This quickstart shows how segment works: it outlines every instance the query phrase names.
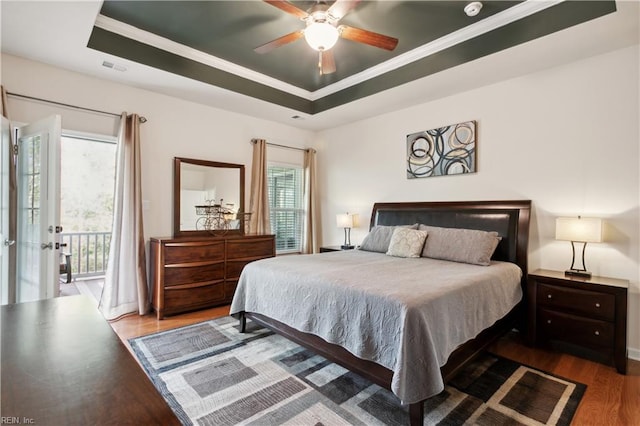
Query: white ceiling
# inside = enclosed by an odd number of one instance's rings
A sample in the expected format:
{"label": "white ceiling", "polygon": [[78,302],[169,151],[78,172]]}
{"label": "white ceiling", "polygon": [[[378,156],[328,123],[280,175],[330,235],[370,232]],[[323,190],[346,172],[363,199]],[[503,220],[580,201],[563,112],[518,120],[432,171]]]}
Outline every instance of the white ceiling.
{"label": "white ceiling", "polygon": [[[53,65],[58,67],[208,105],[283,123],[308,130],[322,130],[383,113],[408,107],[539,70],[548,68],[639,43],[640,6],[637,0],[617,1],[617,12],[477,60],[329,110],[312,116],[193,80],[189,79],[87,48],[87,42],[101,7],[102,1],[20,1],[2,0],[0,4],[2,52]],[[126,67],[125,73],[102,66],[104,60]],[[292,119],[297,115],[303,119]]]}

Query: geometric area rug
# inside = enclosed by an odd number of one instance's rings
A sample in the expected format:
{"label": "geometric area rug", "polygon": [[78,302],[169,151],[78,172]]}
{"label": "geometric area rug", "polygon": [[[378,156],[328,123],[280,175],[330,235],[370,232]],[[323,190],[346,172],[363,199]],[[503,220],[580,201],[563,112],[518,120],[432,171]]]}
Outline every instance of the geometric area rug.
{"label": "geometric area rug", "polygon": [[[404,425],[408,424],[408,411],[392,393],[268,330],[247,321],[247,333],[240,333],[237,320],[230,316],[128,340],[134,352],[154,384],[184,425],[196,425]],[[424,425],[569,425],[587,386],[560,378],[489,353],[482,355],[448,383],[444,391],[425,402]]]}

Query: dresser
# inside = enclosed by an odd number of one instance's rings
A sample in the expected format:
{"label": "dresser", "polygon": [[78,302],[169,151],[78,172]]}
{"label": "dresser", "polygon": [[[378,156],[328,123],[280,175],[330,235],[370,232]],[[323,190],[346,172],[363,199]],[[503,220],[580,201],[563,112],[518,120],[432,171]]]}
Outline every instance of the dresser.
{"label": "dresser", "polygon": [[153,287],[152,305],[157,314],[157,318],[162,320],[165,316],[230,303],[233,297],[242,270],[246,264],[252,261],[275,256],[275,237],[271,235],[235,235],[231,236],[208,237],[151,238],[151,280]]}
{"label": "dresser", "polygon": [[627,358],[627,293],[629,282],[625,280],[593,276],[589,278],[565,276],[563,272],[539,269],[528,275],[528,339],[531,345],[540,345],[555,341],[563,342],[583,348],[613,362],[619,373],[626,374]]}

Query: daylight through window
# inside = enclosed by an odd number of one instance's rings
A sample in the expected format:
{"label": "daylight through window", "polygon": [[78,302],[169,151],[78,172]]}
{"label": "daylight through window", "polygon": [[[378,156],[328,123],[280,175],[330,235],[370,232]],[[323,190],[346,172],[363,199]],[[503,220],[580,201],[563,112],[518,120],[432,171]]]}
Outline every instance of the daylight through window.
{"label": "daylight through window", "polygon": [[269,164],[267,173],[270,210],[270,220],[272,231],[276,237],[276,253],[301,252],[303,225],[305,213],[303,202],[303,171],[302,167]]}

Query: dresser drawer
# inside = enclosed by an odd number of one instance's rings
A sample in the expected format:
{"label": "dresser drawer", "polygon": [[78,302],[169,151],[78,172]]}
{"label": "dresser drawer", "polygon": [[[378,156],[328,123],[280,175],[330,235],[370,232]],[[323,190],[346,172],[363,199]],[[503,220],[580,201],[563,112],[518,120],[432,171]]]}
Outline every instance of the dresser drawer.
{"label": "dresser drawer", "polygon": [[537,302],[538,306],[552,307],[573,312],[575,313],[605,320],[613,321],[615,317],[615,296],[611,294],[600,293],[598,292],[565,287],[561,287],[548,284],[539,283],[537,287]]}
{"label": "dresser drawer", "polygon": [[227,260],[238,259],[270,257],[274,256],[274,240],[273,236],[268,238],[256,238],[234,239],[227,240]]}
{"label": "dresser drawer", "polygon": [[174,286],[166,287],[164,293],[164,306],[167,311],[178,309],[181,311],[187,310],[192,307],[206,306],[221,301],[225,298],[224,289],[224,282],[209,284],[198,286]]}
{"label": "dresser drawer", "polygon": [[207,281],[222,280],[224,279],[224,262],[220,261],[221,262],[204,262],[188,264],[184,266],[173,266],[169,265],[164,267],[164,286],[168,287],[190,283],[194,283]]}
{"label": "dresser drawer", "polygon": [[169,243],[165,245],[164,252],[164,265],[177,264],[181,264],[206,260],[212,261],[217,260],[224,261],[224,241],[210,241],[205,242],[191,242]]}
{"label": "dresser drawer", "polygon": [[614,339],[614,324],[606,321],[582,317],[546,309],[538,309],[538,329],[543,340],[554,339],[585,346],[596,347],[612,347]]}
{"label": "dresser drawer", "polygon": [[237,287],[238,281],[237,279],[232,279],[230,280],[226,280],[224,285],[225,297],[226,298],[230,300],[233,298],[235,291]]}
{"label": "dresser drawer", "polygon": [[[226,276],[225,274],[227,280],[232,279],[238,280],[243,269],[247,264],[252,262],[256,260],[234,260],[232,261],[228,261],[226,265]],[[260,259],[255,259],[258,260]]]}

